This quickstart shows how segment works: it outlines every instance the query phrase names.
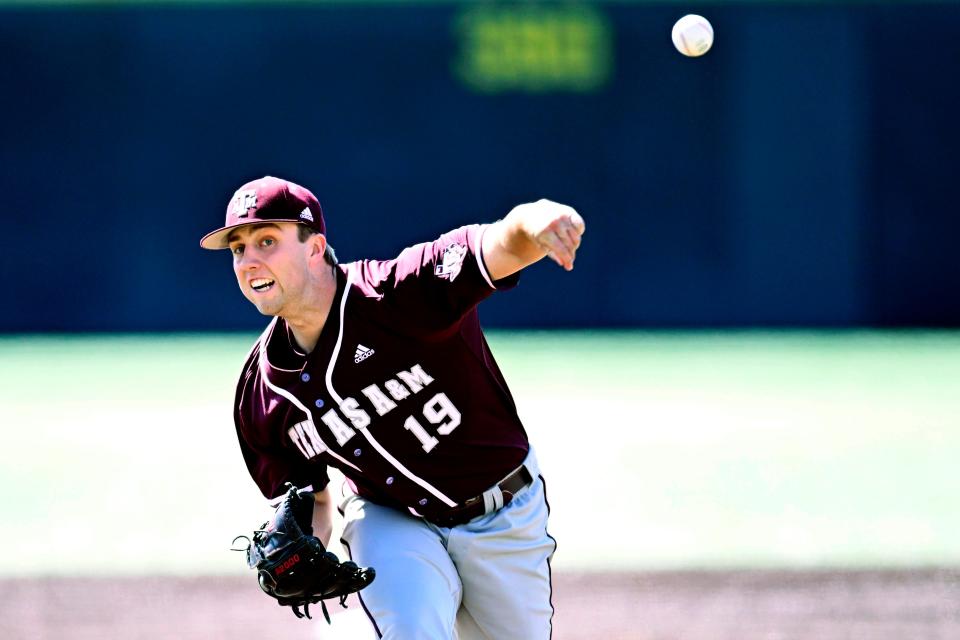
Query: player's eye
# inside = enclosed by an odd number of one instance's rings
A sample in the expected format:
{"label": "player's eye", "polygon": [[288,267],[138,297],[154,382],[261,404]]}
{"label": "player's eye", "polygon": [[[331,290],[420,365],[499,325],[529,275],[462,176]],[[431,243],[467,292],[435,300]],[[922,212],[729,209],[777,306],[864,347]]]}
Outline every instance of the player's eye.
{"label": "player's eye", "polygon": [[239,257],[243,255],[244,247],[241,243],[231,248],[231,252],[235,257]]}
{"label": "player's eye", "polygon": [[260,246],[264,247],[268,247],[272,246],[276,244],[276,241],[272,238],[267,237],[267,238],[262,239],[260,243]]}

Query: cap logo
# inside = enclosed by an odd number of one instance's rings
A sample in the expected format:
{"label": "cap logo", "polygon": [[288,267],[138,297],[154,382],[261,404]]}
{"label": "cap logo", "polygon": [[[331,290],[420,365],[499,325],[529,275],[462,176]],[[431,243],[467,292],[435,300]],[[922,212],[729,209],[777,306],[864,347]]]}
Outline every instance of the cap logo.
{"label": "cap logo", "polygon": [[300,219],[306,220],[314,223],[314,218],[308,206],[299,215]]}
{"label": "cap logo", "polygon": [[240,218],[247,217],[249,209],[257,207],[257,194],[256,190],[240,190],[235,194],[232,212],[236,217]]}

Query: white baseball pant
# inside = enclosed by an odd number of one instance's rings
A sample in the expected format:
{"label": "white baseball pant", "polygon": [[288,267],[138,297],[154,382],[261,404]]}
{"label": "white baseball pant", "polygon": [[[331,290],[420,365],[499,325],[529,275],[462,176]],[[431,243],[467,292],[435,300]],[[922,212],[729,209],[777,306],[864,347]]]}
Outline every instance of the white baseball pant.
{"label": "white baseball pant", "polygon": [[426,521],[352,495],[340,506],[345,519],[342,540],[352,559],[360,565],[375,567],[377,574],[375,581],[360,593],[360,599],[379,636],[391,640],[549,640],[552,629],[551,573],[550,562],[557,543],[546,531],[548,511],[543,481],[532,450],[525,462],[534,479],[530,485],[516,494],[506,507],[452,528],[440,527]]}

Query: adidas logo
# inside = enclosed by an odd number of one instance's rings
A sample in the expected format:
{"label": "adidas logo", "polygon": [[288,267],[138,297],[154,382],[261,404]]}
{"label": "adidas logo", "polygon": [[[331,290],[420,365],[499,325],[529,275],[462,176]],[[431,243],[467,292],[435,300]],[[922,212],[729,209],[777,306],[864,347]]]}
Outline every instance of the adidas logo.
{"label": "adidas logo", "polygon": [[308,206],[299,215],[300,219],[307,220],[314,223],[314,218]]}
{"label": "adidas logo", "polygon": [[355,363],[358,363],[375,354],[375,349],[368,348],[361,344],[358,344],[355,354]]}

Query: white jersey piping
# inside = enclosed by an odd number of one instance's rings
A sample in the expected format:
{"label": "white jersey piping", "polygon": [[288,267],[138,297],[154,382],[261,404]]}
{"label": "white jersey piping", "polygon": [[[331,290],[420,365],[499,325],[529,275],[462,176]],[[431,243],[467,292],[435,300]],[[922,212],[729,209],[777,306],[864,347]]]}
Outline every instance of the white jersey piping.
{"label": "white jersey piping", "polygon": [[[270,382],[268,374],[266,370],[266,340],[261,340],[260,347],[260,360],[261,374],[266,385],[277,394],[285,398],[306,414],[309,420],[316,425],[311,411],[292,394],[284,389]],[[341,456],[331,449],[327,443],[323,442],[327,452],[334,458],[346,465],[360,472],[361,469]]]}
{"label": "white jersey piping", "polygon": [[481,274],[491,288],[496,289],[496,288],[487,270],[482,257],[482,239],[490,225],[484,225],[484,226],[480,234],[475,234],[475,242],[474,253]]}
{"label": "white jersey piping", "polygon": [[[414,474],[384,448],[370,433],[367,428],[357,429],[375,449],[382,456],[403,475],[424,489],[450,507],[454,507],[458,504],[424,480]],[[347,299],[353,280],[354,269],[358,264],[353,263],[347,266],[347,282],[340,306],[339,331],[337,340],[329,361],[325,378],[328,391],[338,406],[343,403],[343,399],[335,390],[332,383],[332,373],[342,344],[345,318],[345,308]]]}

